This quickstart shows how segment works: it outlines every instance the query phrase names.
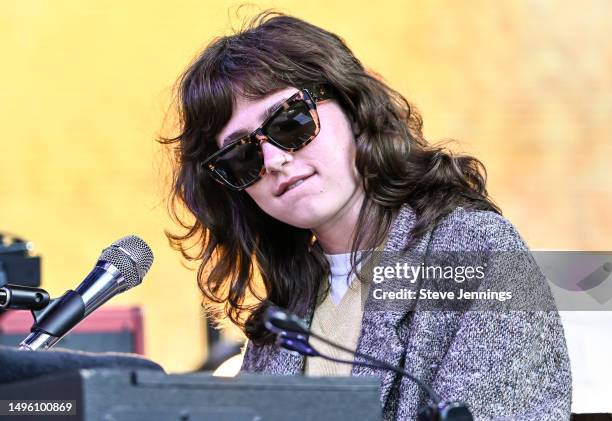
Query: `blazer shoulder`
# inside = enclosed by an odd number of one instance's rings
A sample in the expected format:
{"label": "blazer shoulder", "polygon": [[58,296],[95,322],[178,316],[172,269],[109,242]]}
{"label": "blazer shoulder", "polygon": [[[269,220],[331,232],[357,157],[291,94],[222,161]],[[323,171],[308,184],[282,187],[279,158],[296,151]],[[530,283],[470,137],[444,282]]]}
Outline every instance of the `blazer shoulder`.
{"label": "blazer shoulder", "polygon": [[435,248],[481,251],[495,251],[528,250],[528,245],[516,228],[509,220],[496,212],[458,207],[440,220],[432,232],[431,242]]}

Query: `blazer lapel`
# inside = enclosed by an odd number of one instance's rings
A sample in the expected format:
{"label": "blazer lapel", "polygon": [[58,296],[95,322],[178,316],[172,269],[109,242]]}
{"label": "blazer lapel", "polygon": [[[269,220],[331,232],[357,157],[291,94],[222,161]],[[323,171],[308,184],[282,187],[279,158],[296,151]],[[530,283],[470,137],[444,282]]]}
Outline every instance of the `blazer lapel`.
{"label": "blazer lapel", "polygon": [[[357,351],[396,366],[401,366],[405,351],[405,341],[402,337],[400,326],[404,320],[411,316],[416,300],[383,300],[374,298],[373,290],[378,289],[385,291],[417,291],[418,283],[413,283],[401,278],[387,278],[379,284],[371,284],[365,300],[361,332]],[[407,205],[402,205],[391,227],[384,250],[379,256],[380,260],[373,264],[377,266],[390,266],[395,267],[396,263],[420,266],[430,238],[429,232],[404,254],[400,251],[406,243],[415,222],[416,216],[413,210]],[[374,376],[381,378],[381,402],[384,407],[396,377],[397,373],[361,366],[353,366],[352,375],[359,376]]]}

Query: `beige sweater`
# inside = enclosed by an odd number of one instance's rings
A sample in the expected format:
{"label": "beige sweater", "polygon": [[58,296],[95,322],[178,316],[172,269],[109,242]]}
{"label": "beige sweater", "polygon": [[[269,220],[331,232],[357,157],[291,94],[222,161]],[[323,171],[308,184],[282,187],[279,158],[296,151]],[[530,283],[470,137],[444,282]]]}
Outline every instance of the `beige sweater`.
{"label": "beige sweater", "polygon": [[[314,311],[310,328],[313,333],[351,350],[356,350],[359,340],[365,303],[369,290],[368,279],[372,279],[373,269],[379,259],[379,252],[382,251],[386,240],[376,248],[374,253],[358,270],[364,282],[353,275],[350,285],[340,302],[336,305],[329,291],[324,298],[316,307]],[[353,366],[349,364],[334,362],[318,357],[306,357],[304,367],[304,374],[308,376],[350,376]],[[310,336],[309,342],[319,353],[333,358],[354,361],[354,356],[349,353],[339,350]]]}
{"label": "beige sweater", "polygon": [[[336,305],[332,299],[331,294],[327,294],[322,302],[317,306],[313,315],[311,327],[312,332],[350,349],[356,349],[361,329],[361,324],[363,313],[362,289],[367,293],[367,285],[364,285],[354,276],[351,284],[340,302]],[[351,376],[352,365],[333,362],[319,357],[307,357],[305,363],[304,375],[315,376]],[[317,350],[324,355],[339,359],[354,361],[354,357],[350,354],[334,348],[316,339],[311,337],[309,342]]]}

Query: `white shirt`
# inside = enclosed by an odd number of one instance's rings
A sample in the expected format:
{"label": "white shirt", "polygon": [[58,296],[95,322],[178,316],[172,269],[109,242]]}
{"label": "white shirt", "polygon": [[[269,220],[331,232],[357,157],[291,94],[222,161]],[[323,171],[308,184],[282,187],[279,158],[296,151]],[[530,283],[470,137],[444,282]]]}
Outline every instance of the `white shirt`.
{"label": "white shirt", "polygon": [[[325,256],[328,260],[330,265],[330,276],[329,280],[330,284],[330,294],[334,303],[337,304],[341,301],[349,286],[352,278],[347,278],[350,271],[351,263],[351,253],[345,253],[343,254],[325,254]],[[360,266],[358,265],[358,271]]]}

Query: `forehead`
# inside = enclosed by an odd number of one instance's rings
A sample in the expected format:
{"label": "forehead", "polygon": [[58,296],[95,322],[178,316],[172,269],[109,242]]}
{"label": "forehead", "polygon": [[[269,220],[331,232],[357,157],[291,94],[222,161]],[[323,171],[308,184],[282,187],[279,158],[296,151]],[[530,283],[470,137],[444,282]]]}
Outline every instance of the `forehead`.
{"label": "forehead", "polygon": [[215,139],[219,147],[242,136],[249,134],[260,126],[267,116],[269,112],[285,100],[286,100],[299,90],[293,87],[288,87],[270,94],[262,98],[255,99],[251,99],[241,95],[235,96],[233,109],[231,118],[219,133]]}

